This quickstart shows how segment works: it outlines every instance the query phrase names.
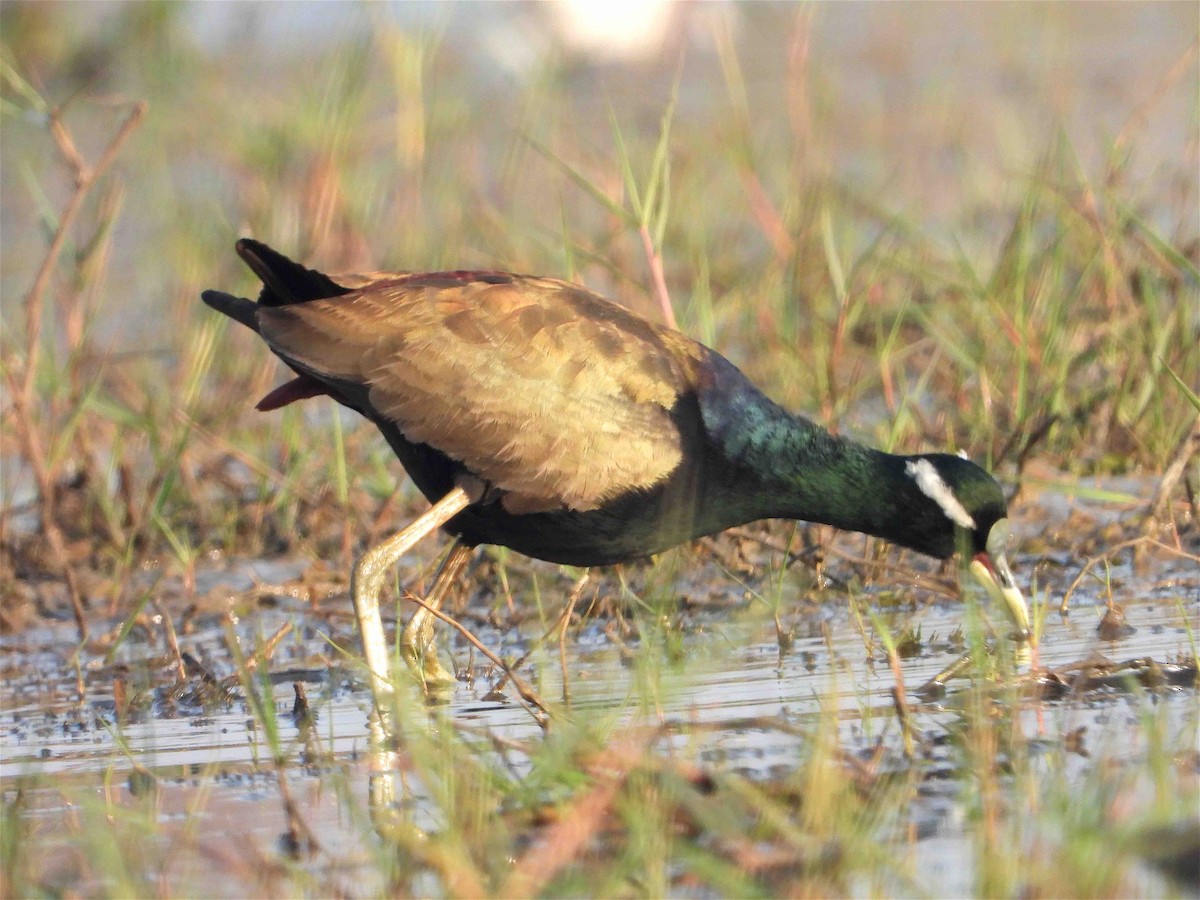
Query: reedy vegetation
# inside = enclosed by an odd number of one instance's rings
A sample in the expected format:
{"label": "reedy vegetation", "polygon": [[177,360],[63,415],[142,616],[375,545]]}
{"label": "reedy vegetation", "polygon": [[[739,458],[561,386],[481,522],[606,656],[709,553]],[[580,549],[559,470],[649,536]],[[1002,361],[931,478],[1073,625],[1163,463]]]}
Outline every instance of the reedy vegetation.
{"label": "reedy vegetation", "polygon": [[[896,452],[961,447],[1015,484],[1033,459],[1073,476],[1161,472],[1197,415],[1182,385],[1200,383],[1200,318],[1195,167],[1182,164],[1173,194],[1147,193],[1136,155],[1161,99],[1194,76],[1195,50],[1181,47],[1108,146],[1107,159],[1083,161],[1068,129],[1040,131],[979,110],[951,91],[931,101],[935,117],[994,127],[997,143],[1021,146],[1030,165],[955,168],[949,237],[937,236],[919,203],[888,202],[888,178],[869,166],[865,179],[838,165],[837,122],[862,123],[810,52],[811,14],[761,10],[753,28],[788,32],[784,83],[746,72],[745,44],[719,32],[716,67],[694,57],[645,84],[614,72],[601,93],[568,66],[548,65],[534,78],[483,97],[444,33],[409,34],[378,18],[369,36],[347,34],[314,51],[205,55],[189,42],[174,6],[128,5],[85,44],[69,27],[53,39],[35,8],[4,7],[4,197],[22,216],[19,240],[6,230],[2,347],[6,626],[22,624],[21,582],[49,576],[75,597],[80,630],[113,613],[128,626],[153,591],[129,576],[150,564],[190,585],[206,554],[305,555],[344,569],[355,543],[373,540],[419,504],[413,490],[392,499],[399,468],[372,428],[317,407],[258,417],[248,408],[277,378],[277,364],[197,302],[202,287],[249,283],[229,249],[243,229],[325,269],[497,267],[570,277],[654,316],[667,296],[682,329],[726,354],[778,400]],[[451,893],[664,893],[692,879],[724,894],[921,891],[898,838],[923,775],[916,765],[889,775],[845,761],[832,719],[813,722],[806,757],[778,784],[690,770],[653,751],[664,736],[653,728],[628,728],[612,720],[560,725],[544,743],[523,747],[532,775],[513,779],[486,746],[451,728],[412,728],[409,752],[442,821],[434,837],[398,826],[390,843],[368,844],[381,881],[400,893],[427,890],[429,872]],[[1112,850],[1112,826],[1171,820],[1196,796],[1170,758],[1177,728],[1149,705],[1142,709],[1147,765],[1130,772],[1096,766],[1082,783],[1059,778],[1066,750],[1035,766],[1011,696],[997,710],[981,690],[953,736],[980,785],[974,884],[984,894],[1122,893],[1130,858]],[[116,837],[77,850],[108,893],[144,893],[144,873],[167,866],[142,836],[156,826],[145,810],[86,803],[80,815]],[[28,861],[39,839],[7,797],[2,848],[10,894],[46,887]],[[636,614],[644,638],[638,680],[653,686],[672,637],[651,603]],[[329,875],[286,862],[246,875],[268,891],[330,889]],[[887,158],[888,117],[856,136]],[[276,728],[266,728],[272,767],[288,755]],[[30,534],[14,525],[27,510],[49,526]],[[1153,798],[1124,820],[1115,811],[1145,792]],[[1196,160],[1196,120],[1187,123],[1185,157]]]}

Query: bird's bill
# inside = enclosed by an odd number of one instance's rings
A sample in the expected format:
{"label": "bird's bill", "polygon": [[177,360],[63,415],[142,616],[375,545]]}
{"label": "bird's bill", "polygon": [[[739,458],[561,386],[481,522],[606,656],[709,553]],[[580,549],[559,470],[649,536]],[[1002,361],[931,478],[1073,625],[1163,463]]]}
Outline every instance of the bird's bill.
{"label": "bird's bill", "polygon": [[970,564],[970,570],[994,602],[1004,607],[1016,625],[1020,636],[1029,642],[1031,646],[1036,646],[1036,638],[1032,630],[1029,610],[1023,594],[1016,584],[1004,553],[991,551],[977,554]]}

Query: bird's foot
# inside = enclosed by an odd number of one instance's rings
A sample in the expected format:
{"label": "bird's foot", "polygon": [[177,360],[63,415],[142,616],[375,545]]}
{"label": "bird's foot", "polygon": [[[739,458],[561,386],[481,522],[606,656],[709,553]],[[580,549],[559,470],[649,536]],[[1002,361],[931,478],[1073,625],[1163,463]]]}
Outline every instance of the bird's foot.
{"label": "bird's foot", "polygon": [[427,694],[445,692],[456,684],[457,680],[452,670],[448,670],[442,665],[435,642],[431,640],[422,645],[410,644],[402,640],[402,654],[411,671],[424,688]]}

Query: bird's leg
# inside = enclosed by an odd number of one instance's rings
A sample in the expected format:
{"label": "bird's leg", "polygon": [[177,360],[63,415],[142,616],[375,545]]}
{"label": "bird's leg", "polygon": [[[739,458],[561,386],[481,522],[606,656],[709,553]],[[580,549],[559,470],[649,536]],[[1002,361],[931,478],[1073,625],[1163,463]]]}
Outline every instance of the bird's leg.
{"label": "bird's leg", "polygon": [[378,706],[391,693],[389,656],[385,632],[379,609],[379,596],[387,571],[421,538],[438,528],[482,496],[482,486],[477,483],[458,485],[413,522],[389,539],[365,552],[356,562],[352,572],[351,591],[373,695]]}
{"label": "bird's leg", "polygon": [[454,677],[441,666],[433,637],[436,618],[432,611],[439,609],[454,582],[462,572],[474,549],[464,545],[457,538],[436,573],[432,586],[425,594],[425,605],[418,607],[404,628],[400,640],[402,653],[412,666],[418,670],[426,685],[453,682]]}

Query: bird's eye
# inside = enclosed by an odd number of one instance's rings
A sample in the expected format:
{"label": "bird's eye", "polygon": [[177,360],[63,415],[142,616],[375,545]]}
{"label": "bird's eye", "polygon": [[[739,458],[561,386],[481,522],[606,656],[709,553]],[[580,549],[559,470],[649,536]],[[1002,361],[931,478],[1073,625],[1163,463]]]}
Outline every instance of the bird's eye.
{"label": "bird's eye", "polygon": [[994,559],[1004,557],[1010,533],[1009,522],[1007,518],[1001,518],[993,524],[987,537],[986,548],[989,555]]}

